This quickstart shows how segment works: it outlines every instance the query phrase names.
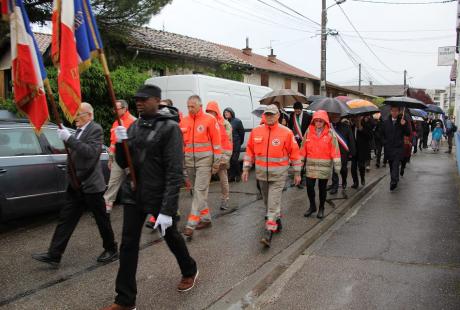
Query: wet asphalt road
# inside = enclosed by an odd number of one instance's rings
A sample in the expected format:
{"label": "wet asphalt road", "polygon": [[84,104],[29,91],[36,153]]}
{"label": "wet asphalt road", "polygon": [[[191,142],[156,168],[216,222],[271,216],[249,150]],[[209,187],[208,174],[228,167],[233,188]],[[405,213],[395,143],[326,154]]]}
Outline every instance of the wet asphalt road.
{"label": "wet asphalt road", "polygon": [[[145,229],[142,236],[138,273],[138,309],[202,309],[213,305],[240,283],[289,246],[301,236],[320,222],[315,218],[306,219],[302,216],[307,207],[307,197],[305,189],[290,188],[283,196],[283,217],[284,231],[274,237],[272,247],[268,250],[263,248],[259,242],[263,232],[265,211],[262,201],[256,201],[256,190],[254,180],[247,183],[231,183],[231,210],[223,212],[217,209],[220,198],[218,184],[212,184],[209,201],[213,218],[213,228],[196,232],[193,241],[187,244],[192,255],[197,261],[200,271],[197,287],[186,293],[177,293],[175,288],[180,278],[179,270],[174,258],[156,232]],[[0,238],[0,309],[97,309],[113,302],[114,294],[114,282],[118,266],[118,261],[105,265],[98,265],[95,260],[102,250],[101,240],[93,219],[86,213],[82,218],[70,242],[61,262],[60,269],[54,270],[30,258],[32,253],[46,251],[56,223],[54,215],[41,217],[36,220],[27,220],[25,224],[17,224],[4,225]],[[122,211],[120,206],[112,212],[112,223],[119,242],[122,222]],[[184,192],[181,196],[180,207],[183,219],[188,215],[191,199],[189,194]],[[381,169],[370,172],[368,182],[382,175],[385,172]],[[331,205],[326,204],[326,214],[332,211]],[[354,196],[355,190],[348,189],[349,197]],[[339,204],[345,200],[334,200],[335,204]]]}
{"label": "wet asphalt road", "polygon": [[443,153],[435,154],[430,151],[417,155],[409,166],[398,190],[389,194],[389,182],[388,178],[378,186],[374,194],[357,210],[352,210],[344,218],[342,223],[337,225],[310,247],[286,272],[286,280],[272,285],[267,291],[278,292],[274,294],[267,294],[260,302],[260,308],[267,309],[460,309],[460,205],[459,200],[460,188],[454,157]]}

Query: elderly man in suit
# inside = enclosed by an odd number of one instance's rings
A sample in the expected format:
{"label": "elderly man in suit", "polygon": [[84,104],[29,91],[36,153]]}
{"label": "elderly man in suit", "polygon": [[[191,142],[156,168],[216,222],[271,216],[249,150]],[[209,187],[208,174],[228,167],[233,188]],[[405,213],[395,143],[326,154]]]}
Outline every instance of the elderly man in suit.
{"label": "elderly man in suit", "polygon": [[[103,240],[104,251],[96,260],[103,263],[112,261],[118,258],[118,252],[109,216],[106,212],[105,203],[103,196],[106,186],[99,159],[102,150],[103,140],[103,131],[101,126],[93,121],[94,116],[93,107],[88,103],[83,102],[75,120],[77,130],[73,136],[65,127],[57,130],[58,137],[67,144],[70,150],[70,155],[75,168],[77,178],[76,185],[69,185],[67,189],[67,201],[60,211],[59,220],[47,253],[31,255],[33,258],[57,268],[70,238],[86,208],[92,211],[100,234]],[[68,182],[72,184],[76,182]]]}

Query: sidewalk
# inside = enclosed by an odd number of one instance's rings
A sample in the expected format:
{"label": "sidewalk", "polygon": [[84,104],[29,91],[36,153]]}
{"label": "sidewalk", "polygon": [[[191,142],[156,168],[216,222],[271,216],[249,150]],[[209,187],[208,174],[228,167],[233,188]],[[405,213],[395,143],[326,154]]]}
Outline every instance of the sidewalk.
{"label": "sidewalk", "polygon": [[396,192],[390,193],[388,177],[383,180],[370,197],[354,208],[294,262],[278,280],[259,297],[255,304],[259,309],[460,309],[460,228],[459,185],[454,155],[445,154],[443,149],[437,155],[427,150],[413,158]]}

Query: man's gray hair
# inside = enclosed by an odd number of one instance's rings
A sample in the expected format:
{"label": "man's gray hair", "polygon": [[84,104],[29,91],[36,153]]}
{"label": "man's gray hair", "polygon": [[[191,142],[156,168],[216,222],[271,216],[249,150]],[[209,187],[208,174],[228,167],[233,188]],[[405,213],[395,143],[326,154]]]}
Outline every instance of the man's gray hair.
{"label": "man's gray hair", "polygon": [[91,115],[91,119],[94,120],[94,110],[91,104],[90,104],[86,102],[82,102],[81,105],[80,109],[83,108],[85,108]]}
{"label": "man's gray hair", "polygon": [[118,99],[115,101],[120,102],[121,106],[121,108],[128,108],[128,106],[129,106],[127,101],[123,99]]}
{"label": "man's gray hair", "polygon": [[189,97],[188,100],[189,101],[195,101],[198,105],[202,106],[202,102],[200,96],[196,95],[193,95]]}

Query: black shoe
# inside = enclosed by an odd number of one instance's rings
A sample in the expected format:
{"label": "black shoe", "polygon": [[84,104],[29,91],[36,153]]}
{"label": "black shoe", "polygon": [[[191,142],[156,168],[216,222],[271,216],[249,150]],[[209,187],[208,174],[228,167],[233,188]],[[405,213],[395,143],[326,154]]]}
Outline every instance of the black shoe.
{"label": "black shoe", "polygon": [[333,185],[328,185],[326,189],[326,191],[331,191],[329,190],[333,189]]}
{"label": "black shoe", "polygon": [[344,191],[347,187],[347,183],[343,183],[342,185],[342,189],[344,189]]}
{"label": "black shoe", "polygon": [[270,247],[271,243],[271,239],[272,239],[273,232],[269,230],[265,230],[264,235],[260,241],[262,243],[267,247]]}
{"label": "black shoe", "polygon": [[104,250],[102,254],[97,258],[97,262],[106,263],[114,261],[118,259],[118,251],[116,250]]}
{"label": "black shoe", "polygon": [[305,188],[303,184],[304,183],[299,183],[301,184],[297,185],[297,188],[300,189],[304,189]]}
{"label": "black shoe", "polygon": [[229,183],[234,182],[236,182],[236,178],[234,177],[228,177],[228,181]]}
{"label": "black shoe", "polygon": [[48,253],[32,254],[32,258],[38,261],[46,263],[50,265],[54,268],[58,268],[60,263],[60,258],[58,257],[53,257],[47,252]]}
{"label": "black shoe", "polygon": [[338,189],[336,188],[334,188],[330,190],[329,194],[334,195],[338,193]]}
{"label": "black shoe", "polygon": [[356,189],[360,186],[359,185],[358,183],[354,183],[351,187],[351,188]]}
{"label": "black shoe", "polygon": [[309,208],[305,214],[304,213],[304,217],[308,217],[311,216],[315,211],[316,213],[316,208]]}
{"label": "black shoe", "polygon": [[361,184],[364,188],[365,184],[365,180],[363,177],[361,180]]}
{"label": "black shoe", "polygon": [[282,224],[281,219],[277,219],[276,224],[277,222],[277,231],[275,232],[279,233],[281,232],[283,227],[282,228]]}
{"label": "black shoe", "polygon": [[390,191],[392,191],[396,189],[397,187],[397,183],[391,183],[390,186]]}
{"label": "black shoe", "polygon": [[236,176],[235,178],[235,182],[241,182],[241,177],[240,176]]}
{"label": "black shoe", "polygon": [[376,164],[376,168],[379,169],[380,168],[380,164]]}
{"label": "black shoe", "polygon": [[317,216],[318,219],[322,219],[324,216],[324,206],[323,208],[319,208],[319,210]]}
{"label": "black shoe", "polygon": [[384,163],[383,166],[383,168],[386,168],[386,163]]}
{"label": "black shoe", "polygon": [[262,194],[259,192],[258,191],[256,198],[258,200],[262,200],[263,198]]}
{"label": "black shoe", "polygon": [[404,169],[401,169],[400,172],[400,176],[403,177],[404,175],[404,171],[405,173]]}

